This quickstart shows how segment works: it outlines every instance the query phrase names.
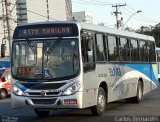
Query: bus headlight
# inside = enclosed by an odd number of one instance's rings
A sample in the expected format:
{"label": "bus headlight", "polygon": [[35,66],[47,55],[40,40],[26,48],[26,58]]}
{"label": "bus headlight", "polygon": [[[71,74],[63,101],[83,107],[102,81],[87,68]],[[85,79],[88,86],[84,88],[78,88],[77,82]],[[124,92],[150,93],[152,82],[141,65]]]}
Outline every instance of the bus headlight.
{"label": "bus headlight", "polygon": [[13,88],[13,92],[17,95],[20,96],[24,95],[23,91],[16,86],[14,84]]}
{"label": "bus headlight", "polygon": [[74,83],[73,85],[69,87],[64,91],[62,95],[71,95],[75,93],[79,90],[81,86],[80,83]]}

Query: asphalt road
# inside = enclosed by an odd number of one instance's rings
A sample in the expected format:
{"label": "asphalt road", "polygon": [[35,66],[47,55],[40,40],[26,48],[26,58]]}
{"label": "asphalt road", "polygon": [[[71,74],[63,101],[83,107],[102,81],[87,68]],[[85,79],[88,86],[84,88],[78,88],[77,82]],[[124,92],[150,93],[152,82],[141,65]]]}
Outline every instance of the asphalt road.
{"label": "asphalt road", "polygon": [[160,88],[158,88],[144,96],[144,101],[139,104],[126,103],[124,100],[119,101],[112,103],[107,104],[106,112],[105,112],[103,116],[99,117],[92,116],[89,109],[79,110],[62,110],[52,111],[50,115],[46,118],[38,118],[32,109],[28,108],[24,109],[11,109],[11,100],[10,98],[2,99],[0,101],[0,121],[3,122],[160,122]]}

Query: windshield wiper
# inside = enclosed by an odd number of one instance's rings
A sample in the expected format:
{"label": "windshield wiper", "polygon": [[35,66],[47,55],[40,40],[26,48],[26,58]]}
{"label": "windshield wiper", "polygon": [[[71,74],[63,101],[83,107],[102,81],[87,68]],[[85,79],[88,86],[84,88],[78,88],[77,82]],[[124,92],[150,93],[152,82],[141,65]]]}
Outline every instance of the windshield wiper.
{"label": "windshield wiper", "polygon": [[57,45],[59,45],[62,40],[62,38],[60,37],[56,40],[55,41],[52,45],[47,52],[47,56],[55,49]]}
{"label": "windshield wiper", "polygon": [[34,54],[37,54],[37,51],[35,45],[33,43],[32,44],[30,40],[26,39],[27,42],[29,46]]}

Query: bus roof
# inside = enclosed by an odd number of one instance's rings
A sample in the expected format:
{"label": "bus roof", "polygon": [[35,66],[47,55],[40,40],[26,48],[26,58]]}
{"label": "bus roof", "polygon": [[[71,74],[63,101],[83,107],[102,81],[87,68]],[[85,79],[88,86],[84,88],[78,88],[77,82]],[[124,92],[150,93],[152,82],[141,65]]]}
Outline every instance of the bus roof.
{"label": "bus roof", "polygon": [[70,24],[75,24],[77,25],[79,29],[83,29],[99,32],[106,33],[110,34],[123,36],[126,37],[135,38],[145,40],[151,41],[155,41],[154,38],[154,37],[141,34],[140,34],[133,32],[126,31],[122,30],[114,29],[116,28],[111,28],[104,26],[97,25],[89,23],[82,22],[78,21],[51,21],[47,22],[39,22],[26,24],[18,25],[17,27],[25,26],[30,25],[36,25],[51,24],[61,24],[61,23],[65,24],[69,23]]}
{"label": "bus roof", "polygon": [[140,34],[133,32],[126,31],[122,30],[114,29],[116,28],[111,28],[103,26],[99,26],[99,25],[92,24],[81,22],[80,23],[82,28],[84,29],[91,30],[95,30],[99,32],[102,32],[110,34],[123,36],[126,37],[136,38],[144,40],[153,41],[155,41],[153,37],[152,36],[148,36],[146,35]]}

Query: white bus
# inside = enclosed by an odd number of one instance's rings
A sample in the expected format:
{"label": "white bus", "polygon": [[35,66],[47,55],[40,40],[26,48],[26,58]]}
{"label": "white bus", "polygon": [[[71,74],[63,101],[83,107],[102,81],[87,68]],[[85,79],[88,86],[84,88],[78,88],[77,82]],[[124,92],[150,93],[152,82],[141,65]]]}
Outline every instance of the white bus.
{"label": "white bus", "polygon": [[13,108],[22,108],[29,107],[34,108],[37,115],[40,116],[47,116],[51,109],[58,109],[73,108],[77,109],[90,108],[93,114],[98,116],[104,113],[107,103],[125,98],[127,102],[134,102],[138,103],[143,100],[143,95],[158,87],[157,69],[156,58],[155,41],[153,37],[130,32],[123,31],[102,26],[74,21],[67,21],[63,22],[59,21],[58,22],[36,23],[17,26],[14,32],[12,48],[11,68],[13,80],[12,81],[12,89],[11,96]]}

